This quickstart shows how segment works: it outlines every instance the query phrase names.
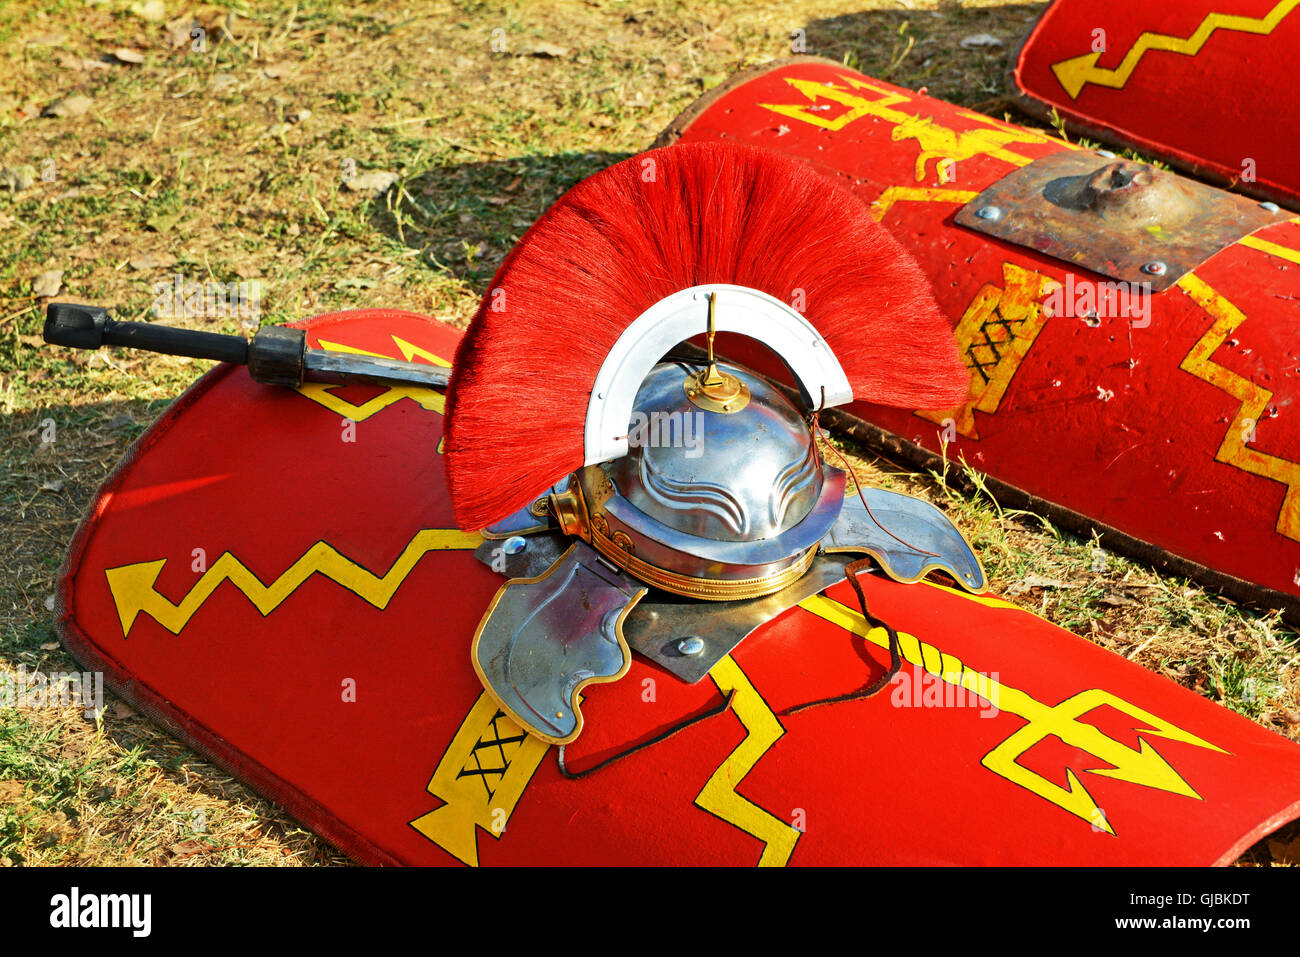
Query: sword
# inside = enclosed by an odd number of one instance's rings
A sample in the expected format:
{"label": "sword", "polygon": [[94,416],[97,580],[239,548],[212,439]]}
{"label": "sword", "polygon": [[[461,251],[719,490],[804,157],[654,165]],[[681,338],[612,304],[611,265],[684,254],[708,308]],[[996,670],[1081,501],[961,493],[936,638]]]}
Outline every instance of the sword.
{"label": "sword", "polygon": [[47,343],[75,348],[94,350],[106,345],[140,349],[158,353],[229,362],[247,366],[252,379],[259,382],[296,388],[306,381],[330,383],[364,382],[446,389],[451,369],[393,359],[307,348],[305,330],[274,326],[262,328],[249,341],[240,336],[181,329],[148,323],[113,320],[104,308],[70,303],[50,303],[42,336]]}

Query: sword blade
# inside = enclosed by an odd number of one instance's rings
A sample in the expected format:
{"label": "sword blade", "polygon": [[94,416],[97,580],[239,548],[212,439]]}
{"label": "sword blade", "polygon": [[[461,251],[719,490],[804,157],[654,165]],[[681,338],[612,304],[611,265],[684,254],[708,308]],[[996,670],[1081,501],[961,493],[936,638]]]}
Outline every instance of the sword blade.
{"label": "sword blade", "polygon": [[303,378],[310,381],[334,383],[355,382],[404,385],[445,390],[449,380],[450,368],[402,360],[307,348],[303,358]]}

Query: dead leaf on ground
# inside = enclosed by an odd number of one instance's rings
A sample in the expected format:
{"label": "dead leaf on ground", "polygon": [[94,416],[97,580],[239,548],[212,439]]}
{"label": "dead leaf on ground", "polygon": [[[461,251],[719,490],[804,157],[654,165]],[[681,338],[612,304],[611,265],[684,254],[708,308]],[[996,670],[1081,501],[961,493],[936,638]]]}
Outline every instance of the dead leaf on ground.
{"label": "dead leaf on ground", "polygon": [[704,47],[713,53],[728,54],[736,53],[737,47],[729,38],[717,33],[710,33],[705,39],[703,43]]}
{"label": "dead leaf on ground", "polygon": [[30,164],[24,164],[17,166],[0,168],[0,186],[15,192],[21,192],[33,187],[37,181],[37,173],[35,167]]}
{"label": "dead leaf on ground", "polygon": [[176,48],[188,45],[194,38],[191,33],[197,28],[201,29],[193,16],[187,14],[167,22],[165,28],[168,43],[171,48]]}
{"label": "dead leaf on ground", "polygon": [[193,12],[193,16],[200,26],[211,34],[218,30],[230,31],[234,28],[233,15],[223,7],[210,5],[206,5],[198,8]]}
{"label": "dead leaf on ground", "polygon": [[1074,588],[1079,586],[1038,575],[1031,574],[1025,576],[1018,581],[1010,585],[1005,591],[1005,595],[1012,597],[1023,594],[1035,588]]}
{"label": "dead leaf on ground", "polygon": [[211,849],[206,843],[196,840],[187,840],[172,845],[169,849],[176,859],[181,859],[205,852]]}
{"label": "dead leaf on ground", "polygon": [[167,252],[149,252],[130,259],[129,264],[135,271],[145,271],[173,266],[177,261],[177,257]]}
{"label": "dead leaf on ground", "polygon": [[59,59],[60,64],[66,69],[86,72],[110,69],[112,64],[102,59],[93,59],[64,53]]}
{"label": "dead leaf on ground", "polygon": [[166,5],[164,0],[140,0],[129,7],[131,13],[149,22],[160,22],[166,17]]}
{"label": "dead leaf on ground", "polygon": [[51,847],[56,845],[70,842],[76,835],[76,829],[69,821],[67,814],[63,811],[58,811],[53,814],[54,823],[51,827],[47,828],[38,840],[38,844]]}
{"label": "dead leaf on ground", "polygon": [[142,64],[146,61],[143,54],[137,51],[126,48],[119,48],[112,51],[112,56],[121,63],[136,65]]}
{"label": "dead leaf on ground", "polygon": [[177,213],[169,213],[165,214],[158,214],[149,218],[146,222],[146,226],[161,234],[169,232],[180,221],[180,215]]}
{"label": "dead leaf on ground", "polygon": [[1297,837],[1288,842],[1277,839],[1269,840],[1268,847],[1270,854],[1275,862],[1293,866],[1300,866],[1300,837]]}
{"label": "dead leaf on ground", "polygon": [[74,95],[52,102],[42,110],[42,116],[49,117],[77,117],[85,115],[93,104],[92,98],[82,95]]}
{"label": "dead leaf on ground", "polygon": [[39,298],[47,298],[56,296],[62,287],[63,271],[58,269],[43,271],[32,283],[32,293]]}
{"label": "dead leaf on ground", "polygon": [[343,187],[349,191],[367,193],[374,197],[378,197],[388,190],[399,178],[397,174],[389,171],[377,170],[372,170],[343,179]]}

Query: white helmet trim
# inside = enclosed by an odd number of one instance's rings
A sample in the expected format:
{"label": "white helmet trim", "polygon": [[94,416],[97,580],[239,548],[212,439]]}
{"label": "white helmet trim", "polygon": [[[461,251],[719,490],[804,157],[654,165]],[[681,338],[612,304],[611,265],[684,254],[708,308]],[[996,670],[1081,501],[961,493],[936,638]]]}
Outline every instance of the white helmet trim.
{"label": "white helmet trim", "polygon": [[846,375],[826,340],[803,315],[774,297],[749,287],[727,284],[707,284],[684,289],[657,302],[634,320],[621,334],[600,368],[591,392],[584,430],[585,465],[594,465],[628,455],[628,428],[637,391],[656,363],[676,345],[704,332],[709,293],[719,293],[715,305],[715,331],[741,334],[765,344],[784,360],[805,394],[820,401],[824,387],[825,407],[845,404],[854,398]]}

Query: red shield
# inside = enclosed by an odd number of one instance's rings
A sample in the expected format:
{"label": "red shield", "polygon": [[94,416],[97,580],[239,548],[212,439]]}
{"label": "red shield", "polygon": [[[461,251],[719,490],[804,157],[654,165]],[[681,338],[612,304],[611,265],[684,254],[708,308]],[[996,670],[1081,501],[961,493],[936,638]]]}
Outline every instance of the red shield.
{"label": "red shield", "polygon": [[730,139],[776,149],[804,159],[871,201],[882,224],[914,254],[931,279],[971,370],[971,398],[962,409],[904,411],[859,403],[850,410],[868,424],[859,437],[923,468],[939,468],[941,453],[989,475],[993,491],[1013,506],[1034,508],[1084,535],[1101,531],[1104,543],[1170,571],[1300,618],[1300,341],[1295,334],[1300,288],[1300,221],[1286,219],[1232,243],[1170,287],[1145,297],[1146,314],[1079,305],[1081,291],[1100,289],[1104,277],[953,223],[956,212],[992,184],[1040,158],[1074,148],[1060,140],[889,85],[827,61],[795,58],[737,78],[702,99],[670,127],[661,141]]}
{"label": "red shield", "polygon": [[[452,528],[440,457],[442,396],[411,389],[309,387],[298,393],[253,384],[242,368],[218,367],[187,392],[140,441],[99,495],[75,541],[60,588],[60,627],[70,650],[128,700],[364,863],[724,863],[1205,864],[1226,861],[1300,811],[1300,747],[998,599],[864,577],[871,609],[899,629],[906,666],[894,686],[870,699],[799,707],[869,685],[887,662],[884,631],[866,627],[846,584],[808,600],[754,634],[693,686],[638,658],[625,679],[586,690],[584,734],[564,755],[572,778],[561,773],[554,748],[522,734],[482,691],[468,657],[476,624],[502,580],[470,554],[478,538]],[[310,344],[436,361],[453,355],[458,333],[430,319],[400,312],[361,311],[322,317],[309,325]],[[683,731],[584,775],[584,771],[689,721]]]}
{"label": "red shield", "polygon": [[1045,118],[1054,110],[1077,130],[1108,143],[1133,147],[1186,169],[1300,210],[1300,127],[1292,120],[1298,108],[1293,59],[1300,42],[1300,10],[1296,0],[1196,0],[1143,4],[1111,0],[1056,0],[1038,21],[1023,44],[1012,71],[1012,81],[1032,111]]}

